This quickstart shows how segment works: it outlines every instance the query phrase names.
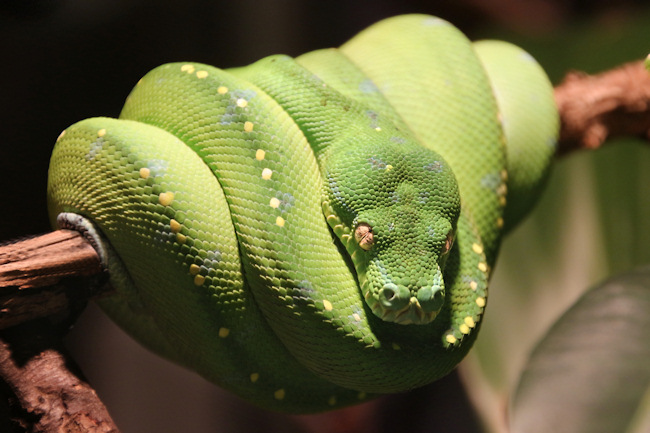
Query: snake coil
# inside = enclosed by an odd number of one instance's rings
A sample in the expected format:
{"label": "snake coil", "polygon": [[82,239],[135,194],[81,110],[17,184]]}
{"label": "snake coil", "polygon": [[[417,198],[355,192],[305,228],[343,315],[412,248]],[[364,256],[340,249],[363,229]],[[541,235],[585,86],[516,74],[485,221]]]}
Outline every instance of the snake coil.
{"label": "snake coil", "polygon": [[263,407],[288,412],[314,412],[364,401],[376,394],[405,391],[438,379],[456,367],[475,341],[486,303],[488,282],[503,233],[524,216],[540,193],[554,149],[558,123],[551,85],[539,65],[521,49],[502,42],[488,41],[471,44],[455,27],[437,17],[408,15],[385,20],[368,28],[340,48],[315,51],[299,57],[271,56],[244,68],[222,70],[199,63],[171,63],[156,68],[140,80],[127,99],[119,119],[91,118],[71,126],[60,135],[51,158],[48,188],[49,209],[53,224],[90,226],[103,251],[116,293],[100,303],[116,322],[147,347]]}

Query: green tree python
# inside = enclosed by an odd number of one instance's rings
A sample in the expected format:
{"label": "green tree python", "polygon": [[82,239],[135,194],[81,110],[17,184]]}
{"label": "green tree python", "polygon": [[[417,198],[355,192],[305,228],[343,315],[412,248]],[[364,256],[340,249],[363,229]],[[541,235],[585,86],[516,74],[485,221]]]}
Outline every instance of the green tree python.
{"label": "green tree python", "polygon": [[389,18],[368,28],[338,49],[317,50],[296,58],[274,55],[242,68],[223,70],[200,63],[171,63],[152,70],[138,82],[127,99],[119,118],[91,118],[70,126],[58,138],[49,167],[48,202],[53,226],[81,229],[94,243],[117,291],[99,302],[112,319],[150,350],[187,367],[254,404],[273,410],[300,413],[320,411],[364,401],[376,395],[405,391],[431,382],[450,372],[468,352],[477,335],[486,304],[489,278],[503,234],[524,216],[539,195],[555,148],[558,120],[550,81],[534,59],[518,47],[499,41],[470,42],[458,29],[442,19],[419,14]]}

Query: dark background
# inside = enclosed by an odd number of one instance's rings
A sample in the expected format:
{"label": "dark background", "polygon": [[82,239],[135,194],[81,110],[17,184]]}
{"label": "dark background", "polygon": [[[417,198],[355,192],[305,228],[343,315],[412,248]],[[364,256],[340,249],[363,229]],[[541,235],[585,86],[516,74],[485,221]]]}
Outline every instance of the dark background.
{"label": "dark background", "polygon": [[[530,38],[544,38],[556,31],[587,20],[609,20],[636,13],[636,2],[592,1],[443,0],[437,1],[314,1],[284,0],[262,1],[42,0],[0,2],[0,182],[0,241],[49,231],[45,193],[49,155],[56,138],[65,127],[81,119],[96,116],[117,116],[129,91],[142,75],[160,63],[189,60],[225,67],[246,64],[273,53],[296,55],[314,49],[339,45],[366,26],[385,17],[408,12],[430,13],[451,21],[472,38],[491,37],[496,29]],[[145,352],[112,325],[94,306],[89,307],[73,331],[68,341],[78,360],[124,432],[227,431],[359,431],[355,423],[364,422],[369,431],[480,431],[454,376],[413,393],[332,417],[288,418],[256,410],[201,379]]]}

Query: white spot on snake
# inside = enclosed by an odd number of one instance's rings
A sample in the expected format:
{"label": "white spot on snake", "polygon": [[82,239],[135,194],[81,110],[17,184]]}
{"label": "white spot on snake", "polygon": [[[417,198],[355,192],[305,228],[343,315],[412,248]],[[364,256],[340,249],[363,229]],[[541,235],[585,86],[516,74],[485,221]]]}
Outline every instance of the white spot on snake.
{"label": "white spot on snake", "polygon": [[150,175],[150,169],[146,167],[142,167],[139,171],[139,174],[142,179],[147,179]]}
{"label": "white spot on snake", "polygon": [[164,192],[159,194],[159,203],[164,206],[168,206],[173,202],[174,198],[174,193],[172,192]]}
{"label": "white spot on snake", "polygon": [[255,156],[256,159],[260,161],[265,159],[265,151],[262,149],[257,149]]}
{"label": "white spot on snake", "polygon": [[271,169],[267,168],[264,168],[261,175],[262,179],[267,180],[271,179],[273,173]]}
{"label": "white spot on snake", "polygon": [[378,88],[372,80],[368,78],[366,78],[360,83],[358,87],[361,92],[364,93],[374,93],[378,92]]}
{"label": "white spot on snake", "polygon": [[442,162],[438,161],[435,161],[425,165],[424,168],[425,170],[430,171],[437,173],[441,172],[443,170],[443,166]]}
{"label": "white spot on snake", "polygon": [[274,197],[273,196],[270,200],[270,206],[275,209],[276,208],[278,208],[280,204],[280,200],[278,198]]}
{"label": "white spot on snake", "polygon": [[421,23],[425,26],[436,26],[447,25],[450,24],[446,21],[436,17],[426,17]]}
{"label": "white spot on snake", "polygon": [[103,147],[104,140],[101,136],[97,140],[91,143],[90,148],[88,152],[85,156],[86,160],[91,161],[89,160],[94,160],[96,156],[100,153]]}
{"label": "white spot on snake", "polygon": [[496,192],[502,183],[501,176],[500,172],[498,173],[489,173],[484,176],[481,180],[481,185],[486,188]]}
{"label": "white spot on snake", "polygon": [[249,132],[253,131],[254,126],[252,122],[248,121],[247,120],[244,124],[244,130],[245,132]]}
{"label": "white spot on snake", "polygon": [[282,217],[278,216],[276,219],[276,225],[280,227],[284,227],[285,223],[285,221]]}
{"label": "white spot on snake", "polygon": [[229,336],[230,330],[229,329],[225,327],[221,327],[218,331],[218,336],[221,338],[225,338]]}
{"label": "white spot on snake", "polygon": [[174,219],[171,219],[170,222],[170,231],[171,229],[172,233],[176,233],[180,232],[181,228],[182,227],[180,223]]}
{"label": "white spot on snake", "polygon": [[202,79],[206,78],[209,74],[208,72],[204,70],[199,70],[201,71],[197,71],[196,74],[197,78]]}

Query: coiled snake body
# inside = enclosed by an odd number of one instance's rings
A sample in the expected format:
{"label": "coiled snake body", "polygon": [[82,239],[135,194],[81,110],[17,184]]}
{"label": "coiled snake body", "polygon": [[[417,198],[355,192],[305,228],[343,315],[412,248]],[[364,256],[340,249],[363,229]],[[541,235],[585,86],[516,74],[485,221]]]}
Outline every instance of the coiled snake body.
{"label": "coiled snake body", "polygon": [[488,281],[503,232],[520,220],[538,196],[553,153],[558,124],[550,82],[532,58],[517,47],[501,42],[470,43],[457,29],[440,19],[417,14],[386,19],[361,33],[339,49],[319,50],[299,57],[273,56],[243,68],[223,70],[197,63],[166,64],[148,73],[130,93],[119,119],[91,118],[67,128],[57,141],[50,165],[48,195],[52,224],[89,228],[106,261],[116,293],[100,303],[113,319],[149,349],[190,368],[257,405],[281,411],[309,412],[361,402],[375,394],[404,391],[430,382],[450,372],[465,355],[475,340],[486,303]]}

